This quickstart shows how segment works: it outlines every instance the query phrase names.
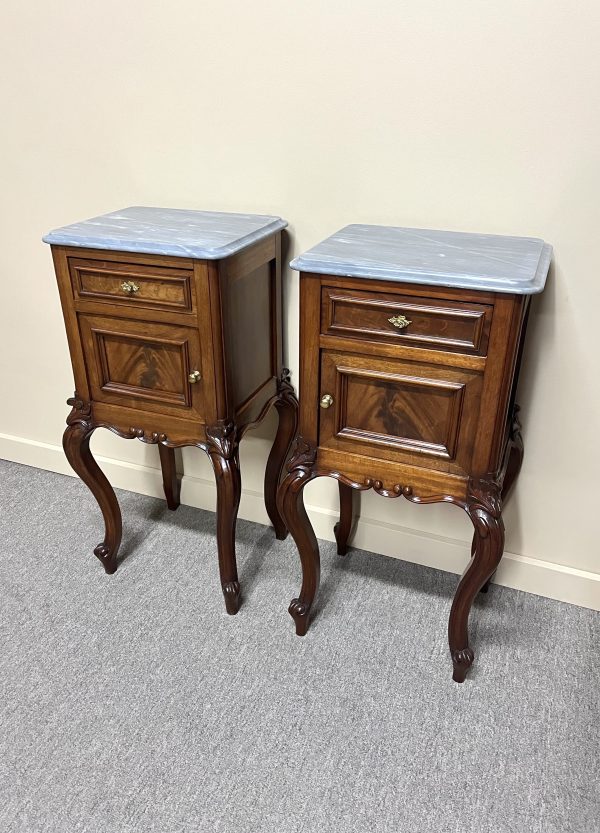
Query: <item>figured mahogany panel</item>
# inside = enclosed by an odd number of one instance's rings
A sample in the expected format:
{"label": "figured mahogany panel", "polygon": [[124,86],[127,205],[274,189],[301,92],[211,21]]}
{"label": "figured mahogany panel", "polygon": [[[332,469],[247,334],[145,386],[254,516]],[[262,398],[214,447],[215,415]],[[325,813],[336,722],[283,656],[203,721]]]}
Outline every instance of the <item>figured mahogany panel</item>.
{"label": "figured mahogany panel", "polygon": [[75,300],[102,301],[126,305],[133,308],[144,308],[188,312],[194,311],[194,294],[192,290],[192,279],[193,273],[190,269],[122,263],[105,260],[68,257],[68,263]]}
{"label": "figured mahogany panel", "polygon": [[[321,330],[324,334],[364,339],[374,342],[399,344],[417,347],[486,356],[492,310],[491,305],[409,295],[398,292],[383,292],[350,290],[335,286],[323,286],[322,291],[322,319]],[[402,321],[395,324],[393,320],[402,316],[408,323],[402,326]]]}
{"label": "figured mahogany panel", "polygon": [[331,395],[334,401],[330,408],[320,410],[319,446],[372,456],[461,473],[468,469],[474,440],[482,380],[480,373],[463,369],[422,363],[381,359],[354,354],[322,351],[320,396]]}
{"label": "figured mahogany panel", "polygon": [[93,399],[102,402],[127,405],[135,404],[147,410],[181,414],[182,410],[193,411],[198,415],[202,415],[201,377],[197,383],[190,383],[189,374],[201,367],[199,338],[197,330],[173,325],[153,324],[99,316],[79,315],[79,323],[91,390]]}

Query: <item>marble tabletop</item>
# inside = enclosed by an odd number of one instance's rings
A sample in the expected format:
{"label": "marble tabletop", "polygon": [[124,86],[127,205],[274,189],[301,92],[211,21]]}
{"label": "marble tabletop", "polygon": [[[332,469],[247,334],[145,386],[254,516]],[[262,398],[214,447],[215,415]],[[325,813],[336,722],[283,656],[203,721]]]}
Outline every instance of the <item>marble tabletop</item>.
{"label": "marble tabletop", "polygon": [[223,259],[286,227],[288,222],[276,216],[134,206],[69,225],[50,232],[42,238],[48,244],[187,257],[202,259]]}
{"label": "marble tabletop", "polygon": [[345,227],[292,261],[290,266],[297,271],[405,282],[519,294],[534,294],[543,291],[552,255],[552,246],[537,238],[493,235],[371,225],[353,224]]}

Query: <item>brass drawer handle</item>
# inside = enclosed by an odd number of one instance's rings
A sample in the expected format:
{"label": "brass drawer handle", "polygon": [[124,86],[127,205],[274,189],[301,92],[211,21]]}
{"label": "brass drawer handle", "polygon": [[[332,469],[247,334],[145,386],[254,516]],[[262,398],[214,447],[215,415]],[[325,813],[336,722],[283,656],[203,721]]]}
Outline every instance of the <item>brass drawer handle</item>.
{"label": "brass drawer handle", "polygon": [[126,281],[121,284],[121,288],[124,292],[129,293],[135,293],[139,291],[139,286],[133,281]]}
{"label": "brass drawer handle", "polygon": [[402,329],[413,323],[403,315],[399,315],[390,318],[387,320],[399,329]]}
{"label": "brass drawer handle", "polygon": [[200,372],[197,370],[195,370],[188,375],[188,379],[191,384],[195,384],[196,383],[200,380],[201,376]]}
{"label": "brass drawer handle", "polygon": [[328,409],[334,403],[333,397],[329,394],[324,394],[320,400],[320,407],[324,409]]}

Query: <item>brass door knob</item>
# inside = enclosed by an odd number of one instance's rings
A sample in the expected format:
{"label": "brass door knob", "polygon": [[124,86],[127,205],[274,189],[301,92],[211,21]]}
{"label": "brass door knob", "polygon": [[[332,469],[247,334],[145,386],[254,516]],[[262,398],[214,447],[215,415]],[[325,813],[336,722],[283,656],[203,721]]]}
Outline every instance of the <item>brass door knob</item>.
{"label": "brass door knob", "polygon": [[135,293],[139,291],[139,286],[133,281],[126,281],[121,284],[121,288],[124,292],[129,293]]}
{"label": "brass door knob", "polygon": [[332,405],[334,401],[333,397],[329,394],[324,394],[320,400],[320,407],[324,409],[328,409]]}
{"label": "brass door knob", "polygon": [[195,384],[196,383],[200,380],[201,376],[200,372],[197,370],[195,370],[188,375],[188,379],[191,384]]}

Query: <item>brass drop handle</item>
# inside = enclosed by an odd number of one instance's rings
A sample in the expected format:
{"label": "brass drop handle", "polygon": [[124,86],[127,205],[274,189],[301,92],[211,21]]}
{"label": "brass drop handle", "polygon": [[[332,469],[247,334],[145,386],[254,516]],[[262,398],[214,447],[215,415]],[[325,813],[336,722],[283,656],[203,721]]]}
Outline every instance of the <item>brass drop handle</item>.
{"label": "brass drop handle", "polygon": [[329,394],[324,394],[320,400],[320,407],[324,409],[328,409],[332,405],[334,401],[333,397]]}
{"label": "brass drop handle", "polygon": [[390,318],[387,320],[399,329],[402,329],[413,323],[403,315],[399,315]]}
{"label": "brass drop handle", "polygon": [[121,288],[124,292],[129,293],[135,293],[139,291],[139,286],[133,281],[126,281],[121,284]]}
{"label": "brass drop handle", "polygon": [[200,380],[201,376],[200,372],[197,370],[195,370],[188,375],[188,379],[191,384],[195,384],[196,383]]}

